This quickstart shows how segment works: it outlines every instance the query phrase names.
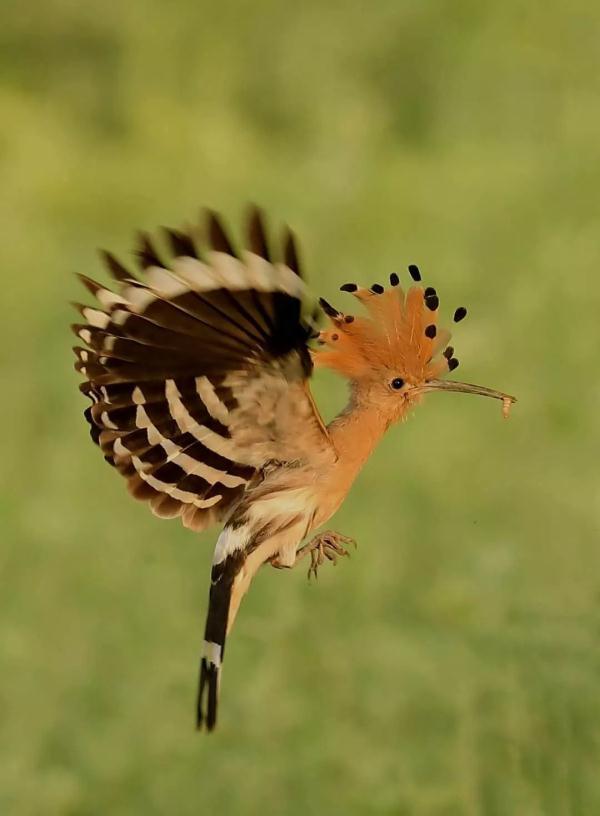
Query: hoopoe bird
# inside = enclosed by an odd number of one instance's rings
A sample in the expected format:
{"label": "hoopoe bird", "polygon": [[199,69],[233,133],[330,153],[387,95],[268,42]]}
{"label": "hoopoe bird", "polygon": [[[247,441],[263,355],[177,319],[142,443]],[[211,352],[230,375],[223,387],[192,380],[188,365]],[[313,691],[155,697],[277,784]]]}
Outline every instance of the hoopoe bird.
{"label": "hoopoe bird", "polygon": [[[198,532],[218,522],[224,524],[214,551],[197,702],[197,725],[212,730],[216,725],[219,682],[225,644],[244,595],[261,565],[290,569],[308,556],[311,576],[325,562],[347,554],[352,539],[332,531],[322,532],[303,544],[309,533],[327,522],[343,502],[355,478],[386,430],[434,391],[473,393],[502,400],[504,415],[516,398],[495,390],[440,378],[458,366],[448,330],[438,326],[439,297],[433,287],[422,288],[418,266],[408,266],[414,284],[404,293],[397,274],[390,275],[390,287],[342,285],[366,309],[366,316],[345,315],[321,298],[320,304],[331,326],[317,333],[314,327],[316,312],[305,316],[308,293],[302,277],[294,234],[286,228],[280,253],[273,256],[261,212],[253,208],[248,219],[246,248],[238,252],[215,213],[209,213],[202,234],[207,250],[200,252],[200,230],[166,230],[162,255],[148,235],[141,233],[136,258],[142,276],[137,277],[107,251],[102,256],[116,284],[116,293],[84,276],[79,276],[98,303],[93,306],[75,304],[85,321],[72,327],[85,346],[75,347],[76,368],[85,378],[79,389],[93,401],[85,412],[93,441],[100,447],[107,462],[124,476],[131,496],[149,503],[154,514],[163,518],[179,517],[186,527]],[[308,387],[313,368],[323,366],[349,379],[350,397],[347,407],[326,426]],[[455,322],[466,316],[463,306],[454,313]],[[320,347],[314,350],[308,345],[314,338]]]}

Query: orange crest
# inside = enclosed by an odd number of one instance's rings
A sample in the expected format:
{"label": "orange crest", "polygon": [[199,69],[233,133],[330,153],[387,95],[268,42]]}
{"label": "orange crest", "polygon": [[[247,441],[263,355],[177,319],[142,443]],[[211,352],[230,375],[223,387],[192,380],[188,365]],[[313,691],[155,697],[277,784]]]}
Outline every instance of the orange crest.
{"label": "orange crest", "polygon": [[[369,290],[359,287],[355,284],[345,284],[340,290],[352,293],[365,307],[370,317],[358,317],[342,314],[321,298],[321,305],[333,324],[332,328],[319,333],[319,342],[328,348],[313,352],[314,365],[328,367],[353,380],[367,379],[382,369],[400,375],[408,383],[414,385],[434,379],[458,366],[458,361],[453,356],[453,349],[447,346],[451,336],[447,329],[438,327],[438,297],[434,288],[417,285],[411,286],[406,293],[400,288],[397,274],[391,274],[389,289],[375,283]],[[411,265],[408,270],[415,281],[421,281],[417,266]],[[462,307],[455,311],[454,321],[462,319],[467,311]]]}

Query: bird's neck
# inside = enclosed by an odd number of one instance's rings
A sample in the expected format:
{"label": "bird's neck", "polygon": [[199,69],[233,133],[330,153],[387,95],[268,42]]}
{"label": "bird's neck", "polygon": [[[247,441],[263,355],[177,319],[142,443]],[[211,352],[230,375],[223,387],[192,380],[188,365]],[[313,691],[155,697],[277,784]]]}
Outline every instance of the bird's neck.
{"label": "bird's neck", "polygon": [[385,432],[388,423],[374,407],[351,400],[350,404],[328,425],[328,432],[337,454],[337,461],[330,468],[321,483],[317,498],[317,508],[312,520],[311,527],[316,527],[326,522],[340,506],[361,469]]}
{"label": "bird's neck", "polygon": [[362,467],[384,434],[388,426],[387,420],[376,407],[368,404],[362,404],[351,400],[349,404],[327,427],[334,446],[338,454],[340,464],[352,481]]}

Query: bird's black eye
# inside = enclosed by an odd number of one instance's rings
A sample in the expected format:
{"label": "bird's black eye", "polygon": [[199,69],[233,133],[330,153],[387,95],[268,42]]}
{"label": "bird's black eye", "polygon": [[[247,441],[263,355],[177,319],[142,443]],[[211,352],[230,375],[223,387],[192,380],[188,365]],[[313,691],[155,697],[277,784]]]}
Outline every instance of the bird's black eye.
{"label": "bird's black eye", "polygon": [[390,384],[391,388],[395,390],[400,390],[404,385],[404,380],[401,378],[397,377],[392,380]]}

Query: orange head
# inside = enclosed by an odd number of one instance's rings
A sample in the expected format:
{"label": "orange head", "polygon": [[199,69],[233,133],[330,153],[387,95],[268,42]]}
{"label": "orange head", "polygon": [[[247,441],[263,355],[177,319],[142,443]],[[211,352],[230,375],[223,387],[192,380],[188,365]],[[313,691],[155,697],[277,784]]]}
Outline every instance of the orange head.
{"label": "orange head", "polygon": [[[352,283],[343,285],[340,290],[353,294],[366,308],[369,317],[357,317],[343,314],[321,298],[320,303],[331,322],[332,327],[319,332],[318,341],[324,348],[313,352],[314,365],[327,367],[350,379],[354,403],[376,405],[389,424],[403,417],[411,406],[417,404],[425,392],[437,390],[456,391],[479,394],[503,400],[505,416],[515,397],[490,389],[461,382],[441,380],[441,376],[459,366],[453,348],[449,346],[450,332],[438,326],[438,297],[435,289],[415,284],[406,293],[400,288],[398,275],[390,275],[390,289],[377,284],[366,290]],[[414,281],[419,282],[421,278],[417,266],[411,265],[408,269]],[[466,314],[466,308],[460,307],[455,311],[454,320],[458,323]]]}

